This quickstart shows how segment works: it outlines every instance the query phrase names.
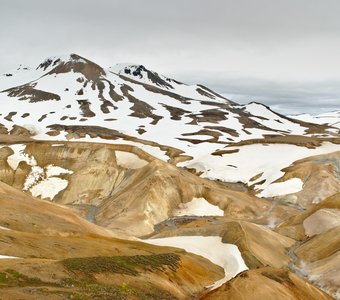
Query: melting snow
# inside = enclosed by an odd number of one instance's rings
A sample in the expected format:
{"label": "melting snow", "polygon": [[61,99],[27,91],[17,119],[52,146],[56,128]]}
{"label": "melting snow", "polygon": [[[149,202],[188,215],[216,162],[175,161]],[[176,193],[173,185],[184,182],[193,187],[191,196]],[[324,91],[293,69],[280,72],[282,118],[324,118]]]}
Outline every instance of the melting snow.
{"label": "melting snow", "polygon": [[26,163],[30,165],[34,164],[34,163],[30,157],[24,151],[26,147],[26,145],[22,144],[17,144],[9,146],[14,152],[14,154],[13,154],[7,158],[8,163],[13,170],[16,170],[18,166],[18,165],[21,161],[25,161]]}
{"label": "melting snow", "polygon": [[61,191],[65,189],[68,185],[68,181],[54,176],[57,176],[63,174],[72,174],[73,171],[65,169],[61,167],[52,165],[48,165],[45,170],[38,166],[33,166],[31,172],[27,178],[24,186],[24,190],[30,190],[32,196],[36,197],[40,197],[43,199],[48,199],[53,200],[56,195]]}
{"label": "melting snow", "polygon": [[32,166],[32,169],[28,176],[26,178],[23,188],[23,190],[27,191],[28,190],[44,178],[44,172],[43,168],[40,167],[35,165],[36,166]]}
{"label": "melting snow", "polygon": [[32,167],[31,171],[26,178],[23,186],[23,190],[30,191],[32,195],[36,197],[41,196],[42,199],[48,198],[51,200],[61,191],[67,187],[69,181],[53,176],[57,176],[61,174],[72,174],[73,172],[58,166],[49,165],[44,169],[38,165],[34,157],[29,157],[24,151],[26,146],[21,144],[17,145],[13,145],[10,147],[14,150],[14,154],[8,157],[8,162],[15,171],[20,161],[25,161]]}
{"label": "melting snow", "polygon": [[194,198],[193,200],[187,203],[181,203],[179,209],[177,209],[173,212],[174,216],[186,216],[184,215],[191,216],[222,216],[224,215],[224,211],[220,209],[217,205],[214,205],[210,203],[204,198]]}
{"label": "melting snow", "polygon": [[49,177],[51,178],[47,178],[35,185],[30,189],[31,194],[35,197],[39,197],[39,196],[43,199],[48,199],[53,200],[54,198],[58,193],[66,188],[68,184],[67,180],[55,177]]}

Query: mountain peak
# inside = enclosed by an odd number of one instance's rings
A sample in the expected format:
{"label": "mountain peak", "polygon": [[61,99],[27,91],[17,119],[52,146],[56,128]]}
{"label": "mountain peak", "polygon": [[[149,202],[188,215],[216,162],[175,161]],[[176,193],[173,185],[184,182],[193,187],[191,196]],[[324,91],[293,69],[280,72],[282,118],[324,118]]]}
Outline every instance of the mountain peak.
{"label": "mountain peak", "polygon": [[66,54],[58,56],[53,56],[46,58],[43,62],[38,65],[37,70],[41,69],[44,71],[45,71],[50,68],[56,67],[61,64],[63,63],[74,62],[81,62],[86,63],[87,61],[86,59],[74,53],[70,53],[72,54]]}
{"label": "mountain peak", "polygon": [[154,71],[147,69],[144,65],[138,64],[117,64],[114,66],[109,68],[110,71],[119,75],[126,77],[149,84],[152,84],[162,88],[170,89],[174,89],[173,83],[181,84],[181,83],[160,74]]}
{"label": "mountain peak", "polygon": [[91,61],[75,53],[70,54],[50,57],[44,60],[37,68],[37,70],[42,70],[48,74],[53,74],[66,73],[71,71],[81,73],[89,80],[97,80],[101,76],[106,74],[102,67]]}

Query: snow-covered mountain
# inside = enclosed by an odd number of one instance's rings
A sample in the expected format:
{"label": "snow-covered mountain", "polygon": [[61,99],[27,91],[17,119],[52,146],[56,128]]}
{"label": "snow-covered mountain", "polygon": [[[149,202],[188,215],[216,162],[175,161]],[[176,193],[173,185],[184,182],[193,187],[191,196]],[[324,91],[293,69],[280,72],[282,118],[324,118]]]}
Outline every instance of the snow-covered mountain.
{"label": "snow-covered mountain", "polygon": [[[248,183],[251,178],[261,172],[257,165],[253,170],[256,174],[241,171],[243,158],[240,151],[232,146],[257,142],[268,143],[268,138],[279,137],[274,143],[290,143],[292,153],[296,153],[295,147],[301,145],[301,139],[294,141],[294,136],[303,136],[306,144],[314,144],[310,139],[314,137],[322,137],[327,141],[337,136],[339,129],[331,126],[314,124],[284,116],[273,111],[267,106],[254,102],[244,105],[237,104],[202,85],[188,85],[166,77],[141,65],[121,64],[106,68],[76,54],[48,58],[35,68],[21,67],[3,75],[0,81],[1,87],[0,99],[2,106],[0,114],[0,131],[5,132],[17,132],[18,126],[26,128],[32,133],[34,139],[45,140],[70,140],[91,141],[121,144],[132,144],[163,160],[176,163],[180,166],[194,169],[205,177],[227,181],[242,181]],[[255,152],[266,153],[267,157],[274,157],[277,152],[274,145],[273,149],[259,147]],[[311,155],[334,151],[332,146],[323,151],[306,151]],[[283,165],[272,159],[267,162],[271,165],[277,163],[277,173]],[[292,155],[295,159],[305,157],[305,150],[303,155]],[[257,189],[264,189],[265,185],[258,185]],[[267,178],[261,177],[258,182]],[[232,161],[239,161],[238,165]],[[286,157],[291,162],[295,161]]]}
{"label": "snow-covered mountain", "polygon": [[48,58],[36,68],[22,67],[2,75],[0,97],[3,104],[1,114],[3,124],[9,129],[15,124],[20,125],[31,124],[36,126],[39,134],[45,134],[48,127],[53,124],[67,125],[98,126],[116,129],[132,136],[136,136],[166,144],[178,143],[185,149],[180,141],[188,140],[197,142],[210,141],[223,144],[253,138],[259,138],[266,134],[307,134],[310,128],[308,124],[285,117],[272,111],[266,106],[256,103],[245,105],[238,105],[201,85],[187,85],[153,72],[140,65],[118,65],[106,69],[90,61],[75,54],[65,56]]}
{"label": "snow-covered mountain", "polygon": [[218,148],[224,145],[249,139],[260,138],[268,134],[285,135],[307,135],[312,133],[332,134],[336,129],[317,127],[301,121],[285,117],[272,111],[267,107],[258,103],[251,103],[247,105],[238,105],[201,85],[187,85],[161,75],[140,65],[119,65],[109,68],[104,68],[75,54],[65,56],[48,58],[36,68],[23,67],[3,75],[0,81],[0,99],[2,106],[0,122],[10,131],[14,124],[22,126],[34,126],[38,138],[50,138],[52,129],[59,128],[58,139],[64,138],[65,130],[71,130],[72,126],[100,126],[104,128],[113,129],[127,135],[178,148],[191,156],[196,155],[190,148],[197,144],[204,143],[213,144],[208,148]]}
{"label": "snow-covered mountain", "polygon": [[291,116],[292,118],[307,122],[319,124],[325,124],[329,126],[336,127],[340,129],[340,111],[331,111],[333,112],[329,112],[316,115],[304,114],[297,115]]}

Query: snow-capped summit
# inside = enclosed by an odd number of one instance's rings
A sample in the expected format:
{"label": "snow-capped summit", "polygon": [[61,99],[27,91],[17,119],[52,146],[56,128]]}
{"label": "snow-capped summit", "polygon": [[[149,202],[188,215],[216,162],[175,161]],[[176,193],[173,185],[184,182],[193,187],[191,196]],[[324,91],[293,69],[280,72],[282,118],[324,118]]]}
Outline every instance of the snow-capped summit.
{"label": "snow-capped summit", "polygon": [[155,85],[162,88],[169,89],[169,90],[174,89],[173,84],[183,84],[174,80],[159,74],[157,72],[149,70],[145,66],[141,65],[133,64],[118,64],[114,66],[109,68],[111,72],[136,80],[149,84]]}
{"label": "snow-capped summit", "polygon": [[74,62],[72,63],[79,62],[86,63],[86,60],[77,54],[72,53],[70,54],[66,54],[58,56],[53,56],[46,58],[43,62],[38,65],[37,70],[41,69],[44,71],[48,70],[61,64],[69,63]]}
{"label": "snow-capped summit", "polygon": [[37,70],[43,70],[47,75],[64,73],[73,72],[81,73],[83,75],[89,80],[98,80],[100,76],[106,75],[105,71],[98,65],[91,61],[76,54],[72,53],[72,54],[60,56],[52,57],[48,58],[37,67]]}

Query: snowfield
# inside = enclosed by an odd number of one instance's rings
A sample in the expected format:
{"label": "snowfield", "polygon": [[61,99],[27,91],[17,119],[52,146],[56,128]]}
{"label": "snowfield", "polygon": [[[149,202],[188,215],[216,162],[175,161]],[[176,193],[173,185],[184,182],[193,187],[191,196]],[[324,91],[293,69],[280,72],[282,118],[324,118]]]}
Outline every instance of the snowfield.
{"label": "snowfield", "polygon": [[[57,136],[47,135],[49,125],[56,124],[71,126],[98,126],[115,130],[129,136],[155,142],[161,145],[173,147],[183,151],[185,155],[193,157],[191,164],[198,163],[206,164],[207,170],[212,169],[206,176],[223,180],[224,170],[228,174],[228,166],[224,165],[223,160],[210,155],[225,144],[262,137],[269,134],[281,135],[285,134],[306,135],[307,128],[295,121],[275,113],[264,105],[255,102],[245,105],[238,105],[202,86],[183,84],[148,69],[141,65],[119,64],[110,68],[102,68],[75,54],[47,58],[38,68],[22,68],[10,74],[14,76],[2,76],[3,88],[18,87],[25,83],[23,78],[27,78],[27,83],[30,88],[59,96],[58,100],[30,101],[30,94],[25,100],[21,97],[25,90],[16,95],[5,91],[0,93],[0,102],[3,103],[0,121],[9,131],[16,125],[34,129],[35,139],[52,140],[68,140],[67,134],[63,131]],[[113,140],[86,137],[74,140],[97,142],[134,144],[158,158],[165,160],[171,159],[158,147],[121,139]],[[67,72],[53,72],[57,66],[63,64],[73,66],[77,64],[86,65],[96,73],[98,85],[88,79],[84,73],[71,67]],[[215,167],[215,160],[220,162],[221,172]],[[117,98],[111,96],[113,91]],[[106,111],[102,109],[106,104]]]}
{"label": "snowfield", "polygon": [[289,116],[293,118],[307,122],[318,124],[327,124],[336,128],[340,128],[340,111],[335,111],[331,112],[324,113],[317,115],[304,114]]}
{"label": "snowfield", "polygon": [[[340,150],[340,145],[338,145],[326,142],[314,149],[310,149],[294,145],[282,144],[270,144],[266,145],[260,144],[247,145],[239,147],[229,147],[228,150],[238,150],[238,152],[221,155],[223,157],[210,155],[199,156],[192,160],[185,162],[179,163],[178,166],[183,167],[193,168],[202,173],[202,177],[213,179],[219,179],[226,182],[242,182],[250,185],[255,184],[256,190],[263,190],[261,195],[265,197],[286,194],[284,189],[288,188],[287,193],[300,191],[302,188],[301,182],[297,180],[289,181],[284,184],[273,183],[284,175],[283,169],[289,166],[295,161],[311,156],[335,152]],[[256,175],[260,176],[255,180],[250,180]]]}

